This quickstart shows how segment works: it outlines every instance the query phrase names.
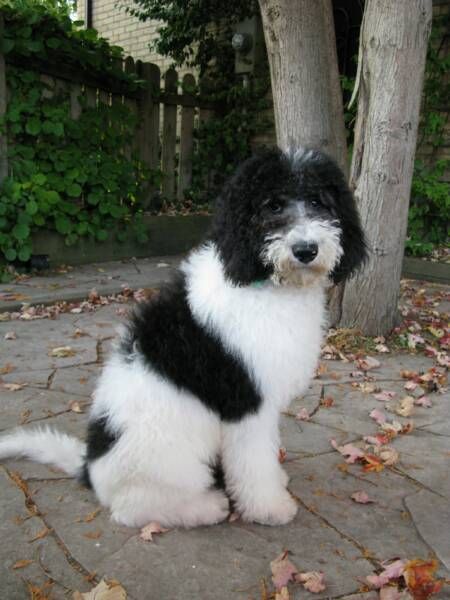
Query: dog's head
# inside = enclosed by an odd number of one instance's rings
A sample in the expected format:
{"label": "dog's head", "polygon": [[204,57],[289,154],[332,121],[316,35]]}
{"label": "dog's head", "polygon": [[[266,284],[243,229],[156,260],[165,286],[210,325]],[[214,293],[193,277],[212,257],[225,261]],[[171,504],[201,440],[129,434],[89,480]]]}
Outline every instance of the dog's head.
{"label": "dog's head", "polygon": [[226,275],[236,284],[243,285],[269,278],[277,285],[308,285],[320,280],[338,282],[348,278],[366,259],[366,248],[358,214],[353,197],[339,168],[332,159],[320,151],[300,149],[285,154],[276,149],[259,154],[245,161],[225,186],[217,201],[213,225],[213,237],[223,262]]}

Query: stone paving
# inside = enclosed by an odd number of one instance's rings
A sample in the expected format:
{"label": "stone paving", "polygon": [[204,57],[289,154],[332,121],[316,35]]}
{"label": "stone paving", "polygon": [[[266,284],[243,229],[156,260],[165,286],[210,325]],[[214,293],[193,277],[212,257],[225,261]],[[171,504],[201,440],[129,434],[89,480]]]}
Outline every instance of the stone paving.
{"label": "stone paving", "polygon": [[[235,521],[193,530],[174,530],[155,537],[152,543],[141,540],[138,531],[111,523],[107,510],[100,508],[93,493],[55,469],[25,461],[7,460],[0,467],[0,598],[7,600],[30,598],[70,598],[74,590],[87,592],[102,578],[119,580],[130,598],[167,600],[263,600],[274,597],[269,563],[287,548],[291,552],[290,559],[302,571],[324,571],[326,591],[312,595],[299,584],[290,585],[290,599],[326,598],[356,600],[373,600],[379,596],[364,585],[364,578],[378,570],[382,561],[398,557],[407,559],[437,557],[440,577],[450,578],[450,398],[448,393],[431,392],[432,408],[416,407],[412,418],[394,417],[402,423],[414,420],[414,430],[391,441],[400,456],[397,463],[378,472],[364,472],[361,464],[346,464],[342,456],[330,446],[331,438],[341,445],[375,433],[378,425],[369,417],[370,410],[384,406],[374,398],[373,386],[405,394],[401,369],[424,372],[436,363],[423,355],[391,354],[376,355],[382,365],[368,372],[365,381],[374,384],[367,392],[351,375],[356,365],[329,359],[305,397],[295,401],[281,421],[282,441],[286,451],[285,466],[291,478],[289,487],[299,502],[299,513],[290,525],[274,528]],[[20,425],[26,428],[48,424],[83,438],[91,392],[118,325],[124,317],[123,306],[112,303],[91,312],[61,314],[55,319],[0,321],[0,369],[2,380],[0,412],[0,433]],[[367,492],[373,504],[358,504],[349,497],[359,490]],[[49,356],[55,347],[70,346],[72,355],[60,358]],[[295,418],[301,407],[312,415],[308,422]],[[433,597],[450,598],[449,586]],[[14,391],[4,383],[26,384]],[[14,332],[16,339],[4,340],[6,332]],[[323,400],[331,397],[331,407]],[[40,596],[30,590],[43,590]]]}

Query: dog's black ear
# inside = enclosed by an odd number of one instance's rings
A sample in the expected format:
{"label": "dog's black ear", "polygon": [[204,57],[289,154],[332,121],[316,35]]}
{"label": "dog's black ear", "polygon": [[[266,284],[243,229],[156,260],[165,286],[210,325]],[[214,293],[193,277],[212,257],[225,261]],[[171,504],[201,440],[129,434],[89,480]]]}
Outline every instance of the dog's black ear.
{"label": "dog's black ear", "polygon": [[262,199],[276,182],[283,178],[283,171],[287,171],[282,153],[277,149],[262,151],[246,160],[226,183],[216,201],[213,219],[211,236],[220,253],[226,274],[235,284],[246,285],[258,280],[265,279],[270,276],[270,269],[263,264],[260,256],[262,231],[258,215]]}
{"label": "dog's black ear", "polygon": [[342,282],[352,276],[365,262],[368,256],[367,246],[359,215],[353,196],[342,175],[342,178],[338,186],[334,188],[333,192],[335,200],[334,204],[340,224],[342,230],[341,243],[343,250],[342,258],[334,270],[331,276],[334,283]]}

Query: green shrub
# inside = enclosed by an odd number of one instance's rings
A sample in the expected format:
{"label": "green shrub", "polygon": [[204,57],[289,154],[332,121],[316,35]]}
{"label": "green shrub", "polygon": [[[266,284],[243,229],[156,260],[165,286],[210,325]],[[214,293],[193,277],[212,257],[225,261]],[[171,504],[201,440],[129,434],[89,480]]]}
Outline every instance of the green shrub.
{"label": "green shrub", "polygon": [[141,241],[146,241],[146,236],[141,217],[143,191],[150,180],[159,178],[159,174],[149,172],[129,150],[137,121],[125,105],[117,103],[87,107],[83,96],[78,97],[83,109],[77,120],[70,117],[70,93],[67,87],[53,89],[46,79],[39,76],[39,64],[65,64],[64,68],[82,68],[92,76],[108,77],[133,91],[140,86],[139,81],[117,69],[117,60],[122,58],[122,50],[108,45],[94,30],[80,30],[65,14],[50,14],[42,3],[19,10],[7,6],[2,8],[7,32],[2,41],[2,50],[14,65],[22,64],[25,59],[37,68],[32,70],[7,64],[7,84],[10,94],[6,115],[1,126],[7,135],[9,175],[0,187],[0,250],[7,261],[28,261],[32,253],[32,232],[40,228],[52,229],[64,236],[67,244],[75,244],[80,237],[90,236],[100,241],[107,239],[114,232],[119,240],[124,240],[129,230]]}

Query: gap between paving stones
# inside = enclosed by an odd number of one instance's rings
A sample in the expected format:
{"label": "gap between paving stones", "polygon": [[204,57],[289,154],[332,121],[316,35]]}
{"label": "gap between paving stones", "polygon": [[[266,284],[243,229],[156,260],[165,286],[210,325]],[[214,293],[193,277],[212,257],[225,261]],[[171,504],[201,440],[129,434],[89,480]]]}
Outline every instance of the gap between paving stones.
{"label": "gap between paving stones", "polygon": [[328,527],[336,532],[340,537],[353,545],[361,553],[361,557],[371,563],[376,569],[380,568],[382,561],[374,557],[374,553],[367,549],[355,539],[348,535],[342,532],[327,519],[312,507],[305,502],[297,495],[290,492],[293,497],[302,507],[321,521]]}
{"label": "gap between paving stones", "polygon": [[[11,481],[22,493],[24,497],[24,502],[27,509],[32,515],[38,517],[49,531],[48,533],[54,540],[64,555],[69,565],[76,571],[87,577],[92,581],[98,583],[99,579],[95,574],[93,574],[76,559],[71,554],[69,550],[57,533],[50,525],[45,518],[34,499],[25,486],[21,486],[10,470],[3,465],[0,465]],[[19,473],[17,474],[18,478],[26,484],[26,480],[22,479]]]}

